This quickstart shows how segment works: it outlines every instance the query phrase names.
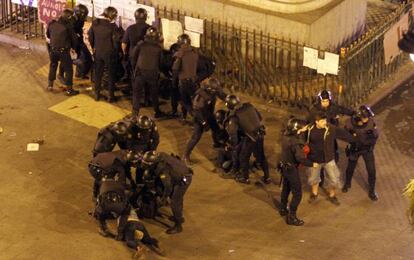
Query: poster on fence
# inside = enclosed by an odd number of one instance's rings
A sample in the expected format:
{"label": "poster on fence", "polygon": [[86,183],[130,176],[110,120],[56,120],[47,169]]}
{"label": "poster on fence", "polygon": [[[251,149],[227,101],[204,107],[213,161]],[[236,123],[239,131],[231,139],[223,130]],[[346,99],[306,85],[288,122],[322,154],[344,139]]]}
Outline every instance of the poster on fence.
{"label": "poster on fence", "polygon": [[12,0],[11,2],[15,4],[16,4],[32,7],[38,7],[38,1],[36,0]]}
{"label": "poster on fence", "polygon": [[184,30],[184,33],[188,35],[189,35],[191,42],[191,46],[195,47],[196,48],[200,48],[200,36],[202,36],[198,33],[190,31]]}
{"label": "poster on fence", "polygon": [[183,32],[182,24],[178,21],[169,20],[164,18],[161,19],[162,29],[162,33],[164,40],[164,49],[168,50],[172,44],[176,43],[177,41],[178,36],[179,36],[184,33]]}
{"label": "poster on fence", "polygon": [[313,69],[317,69],[318,67],[318,50],[311,48],[307,47],[303,47],[304,51],[303,66]]}
{"label": "poster on fence", "polygon": [[204,20],[191,17],[187,16],[185,16],[185,28],[186,30],[201,34],[205,33],[204,32]]}
{"label": "poster on fence", "polygon": [[38,3],[38,13],[39,21],[45,24],[48,24],[51,20],[56,19],[58,18],[66,7],[67,5],[67,1],[65,0],[39,0]]}
{"label": "poster on fence", "polygon": [[385,33],[383,42],[384,46],[384,61],[386,65],[390,63],[393,59],[399,55],[400,51],[398,45],[398,41],[402,38],[402,34],[407,31],[408,31],[408,13],[407,13]]}
{"label": "poster on fence", "polygon": [[318,73],[325,75],[327,74],[338,75],[339,65],[339,55],[333,53],[325,52],[325,58],[323,59],[318,59],[317,70]]}

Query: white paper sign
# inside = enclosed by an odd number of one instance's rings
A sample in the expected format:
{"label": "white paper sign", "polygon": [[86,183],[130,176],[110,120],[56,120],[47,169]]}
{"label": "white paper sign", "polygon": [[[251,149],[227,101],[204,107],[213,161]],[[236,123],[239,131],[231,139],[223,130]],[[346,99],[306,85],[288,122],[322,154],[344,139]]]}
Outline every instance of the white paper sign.
{"label": "white paper sign", "polygon": [[339,61],[339,55],[333,53],[325,52],[324,67],[325,65],[325,72],[330,74],[337,75],[338,75]]}
{"label": "white paper sign", "polygon": [[178,21],[174,21],[163,18],[161,19],[162,29],[162,33],[164,40],[164,49],[169,49],[171,45],[177,42],[178,36],[182,35],[183,33],[182,24]]}
{"label": "white paper sign", "polygon": [[304,47],[304,51],[303,66],[308,67],[312,69],[317,69],[318,67],[318,50],[312,48]]}
{"label": "white paper sign", "polygon": [[321,74],[326,75],[326,72],[325,63],[324,59],[318,59],[317,64],[317,73]]}
{"label": "white paper sign", "polygon": [[185,30],[184,29],[184,33],[188,35],[189,35],[191,42],[191,46],[195,47],[196,48],[200,48],[200,36],[202,36],[198,33]]}
{"label": "white paper sign", "polygon": [[27,146],[27,151],[39,151],[39,149],[40,145],[37,143],[28,143]]}
{"label": "white paper sign", "polygon": [[39,1],[35,0],[12,0],[11,2],[15,4],[23,5],[33,7],[38,7],[38,3],[37,2]]}
{"label": "white paper sign", "polygon": [[195,32],[201,34],[205,33],[204,32],[204,20],[191,17],[187,16],[185,16],[185,29],[189,31]]}

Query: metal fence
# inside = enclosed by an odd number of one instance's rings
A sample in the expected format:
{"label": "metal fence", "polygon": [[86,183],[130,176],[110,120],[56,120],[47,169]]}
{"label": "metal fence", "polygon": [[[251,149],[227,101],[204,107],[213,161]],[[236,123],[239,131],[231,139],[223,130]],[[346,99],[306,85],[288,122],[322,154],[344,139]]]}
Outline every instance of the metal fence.
{"label": "metal fence", "polygon": [[[340,69],[339,75],[325,75],[317,74],[316,71],[303,66],[303,51],[304,43],[294,42],[289,39],[277,38],[263,32],[240,27],[211,19],[205,21],[205,31],[201,38],[201,51],[215,60],[217,65],[216,75],[224,83],[227,88],[257,96],[280,105],[288,105],[301,107],[310,105],[315,94],[322,89],[330,89],[337,96],[341,98],[342,103],[353,106],[363,101],[369,93],[400,66],[403,60],[403,55],[398,56],[391,64],[384,65],[383,36],[387,29],[398,20],[400,16],[411,8],[411,4],[402,4],[382,25],[366,33],[350,46],[341,50]],[[10,0],[0,0],[1,12],[0,30],[8,27],[13,31],[24,34],[27,38],[34,37],[44,37],[43,27],[38,23],[37,12],[35,8],[12,4]],[[166,7],[155,6],[158,25],[162,17],[183,22],[185,16],[199,17],[199,15],[166,8]],[[137,0],[140,4],[145,1]]]}

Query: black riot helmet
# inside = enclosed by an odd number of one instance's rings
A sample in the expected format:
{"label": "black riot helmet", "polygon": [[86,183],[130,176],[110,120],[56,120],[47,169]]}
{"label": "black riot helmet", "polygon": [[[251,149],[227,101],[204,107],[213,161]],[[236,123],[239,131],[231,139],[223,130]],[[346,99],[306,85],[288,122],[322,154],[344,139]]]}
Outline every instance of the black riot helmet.
{"label": "black riot helmet", "polygon": [[183,34],[179,36],[178,37],[177,42],[180,46],[184,44],[191,45],[191,40],[188,34]]}
{"label": "black riot helmet", "polygon": [[74,14],[79,20],[84,21],[85,21],[89,13],[88,9],[85,5],[81,4],[79,4],[75,6],[73,10],[74,12]]}
{"label": "black riot helmet", "polygon": [[375,115],[369,106],[365,105],[361,105],[358,110],[357,115],[362,118],[370,118],[375,116]]}
{"label": "black riot helmet", "polygon": [[136,21],[141,20],[146,21],[148,16],[148,13],[146,9],[142,8],[138,8],[135,12],[134,14],[135,18]]}
{"label": "black riot helmet", "polygon": [[232,95],[228,95],[225,99],[225,105],[228,109],[232,110],[236,108],[240,103],[240,99],[235,95],[231,94]]}
{"label": "black riot helmet", "polygon": [[214,93],[218,91],[221,87],[221,85],[220,81],[216,78],[213,77],[208,79],[202,83],[202,87],[206,89],[208,91],[212,93]]}
{"label": "black riot helmet", "polygon": [[142,162],[142,167],[145,169],[152,168],[158,163],[159,159],[159,154],[154,150],[152,151],[148,151],[143,155]]}
{"label": "black riot helmet", "polygon": [[151,26],[151,27],[148,28],[145,35],[145,40],[148,40],[158,42],[160,38],[160,35],[157,29],[156,28]]}
{"label": "black riot helmet", "polygon": [[326,100],[326,99],[330,101],[332,101],[333,97],[332,98],[332,93],[328,90],[323,90],[319,92],[317,96],[318,100],[319,101]]}
{"label": "black riot helmet", "polygon": [[179,44],[175,43],[171,45],[169,50],[172,56],[173,55],[180,49],[180,48]]}
{"label": "black riot helmet", "polygon": [[217,110],[215,113],[215,118],[218,124],[223,124],[226,116],[226,112],[224,110],[220,109],[221,110]]}
{"label": "black riot helmet", "polygon": [[296,135],[298,130],[299,130],[306,126],[306,121],[298,119],[294,117],[290,117],[286,125],[286,127],[284,131],[284,135]]}
{"label": "black riot helmet", "polygon": [[111,21],[115,21],[116,17],[117,19],[118,13],[117,9],[111,6],[110,6],[106,8],[105,7],[103,14],[103,16]]}
{"label": "black riot helmet", "polygon": [[116,135],[121,136],[126,136],[128,132],[128,126],[125,122],[121,121],[118,121],[113,125],[111,129]]}
{"label": "black riot helmet", "polygon": [[69,23],[72,21],[73,17],[73,11],[69,9],[65,9],[60,16],[59,20],[60,22]]}
{"label": "black riot helmet", "polygon": [[138,127],[142,129],[149,129],[153,126],[153,122],[148,116],[142,115],[138,117],[137,123]]}

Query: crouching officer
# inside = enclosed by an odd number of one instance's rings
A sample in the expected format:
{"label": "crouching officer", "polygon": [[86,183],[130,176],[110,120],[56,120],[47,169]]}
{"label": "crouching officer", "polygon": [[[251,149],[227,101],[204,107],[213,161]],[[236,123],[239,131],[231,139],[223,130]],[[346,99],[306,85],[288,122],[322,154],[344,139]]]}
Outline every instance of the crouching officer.
{"label": "crouching officer", "polygon": [[176,157],[165,153],[158,153],[155,151],[150,151],[145,153],[142,160],[142,164],[144,169],[152,172],[155,176],[161,180],[164,187],[164,193],[161,200],[162,202],[166,202],[169,197],[171,200],[171,207],[173,215],[170,219],[175,222],[174,226],[166,231],[167,234],[174,234],[182,232],[182,223],[184,222],[183,213],[183,208],[184,196],[191,183],[192,179],[193,171],[185,165],[186,164]]}
{"label": "crouching officer", "polygon": [[226,119],[227,115],[226,111],[225,111],[221,109],[215,112],[215,118],[219,128],[218,132],[217,139],[219,146],[217,150],[217,156],[216,165],[220,168],[226,172],[230,171],[230,170],[232,166],[232,153],[231,146],[229,142],[229,136],[226,129],[227,121]]}
{"label": "crouching officer", "polygon": [[78,62],[76,63],[76,67],[77,67],[75,76],[78,78],[87,79],[87,76],[91,68],[92,64],[92,57],[90,52],[84,42],[83,32],[83,28],[89,12],[86,6],[82,4],[78,4],[74,9],[74,23],[73,25],[74,31],[78,37],[79,43],[77,50],[76,50],[78,58]]}
{"label": "crouching officer", "polygon": [[156,150],[160,142],[160,136],[156,125],[154,121],[147,116],[143,115],[138,117],[136,122],[133,126],[131,131],[132,133],[132,137],[128,143],[127,148],[139,152],[143,154],[148,151]]}
{"label": "crouching officer", "polygon": [[[269,169],[267,160],[264,151],[264,141],[265,129],[263,124],[261,115],[253,105],[249,103],[241,103],[238,97],[234,95],[228,95],[225,100],[225,104],[229,111],[229,124],[227,129],[232,147],[235,154],[237,151],[237,147],[240,141],[240,151],[239,158],[241,170],[241,174],[236,177],[236,181],[246,184],[250,184],[249,177],[249,164],[251,155],[255,152],[257,162],[261,165],[264,175],[261,179],[264,183],[268,184],[271,182],[269,174]],[[239,140],[240,131],[242,136],[241,140]]]}
{"label": "crouching officer", "polygon": [[[310,160],[307,160],[304,151],[304,140],[303,135],[298,135],[297,132],[306,125],[306,122],[292,117],[288,121],[281,140],[281,156],[278,168],[283,177],[283,186],[281,194],[281,204],[279,212],[282,217],[286,216],[286,223],[289,225],[302,226],[305,222],[297,217],[296,213],[302,197],[302,190],[298,167],[301,164],[312,168],[313,164]],[[287,207],[288,199],[290,193],[292,193],[292,199],[289,206],[289,211]]]}
{"label": "crouching officer", "polygon": [[117,240],[122,240],[130,209],[130,207],[128,203],[128,199],[126,194],[125,185],[122,181],[111,179],[104,179],[102,183],[100,188],[94,213],[94,217],[99,221],[100,233],[103,237],[112,236],[112,235],[108,229],[106,222],[107,219],[115,219],[119,217],[120,223],[119,221],[118,229]]}
{"label": "crouching officer", "polygon": [[204,131],[211,129],[214,146],[218,148],[220,145],[218,140],[218,136],[219,128],[216,121],[214,114],[215,106],[217,97],[223,100],[225,99],[226,95],[221,87],[220,82],[215,78],[210,78],[203,82],[201,86],[196,92],[193,101],[193,107],[194,123],[193,134],[187,145],[187,147],[183,158],[187,165],[191,165],[190,156],[192,151],[201,138]]}
{"label": "crouching officer", "polygon": [[58,67],[60,61],[65,76],[64,83],[66,87],[66,95],[71,96],[79,94],[79,91],[73,90],[73,74],[72,59],[70,53],[70,49],[77,49],[77,41],[76,36],[72,29],[71,22],[73,18],[73,10],[65,9],[60,17],[58,21],[52,20],[48,25],[46,34],[48,39],[50,40],[49,49],[50,62],[47,91],[53,91],[53,85]]}
{"label": "crouching officer", "polygon": [[359,157],[363,157],[368,175],[369,191],[369,198],[373,201],[377,201],[378,197],[375,191],[376,173],[374,150],[375,145],[379,135],[374,118],[374,114],[369,106],[363,105],[359,109],[356,115],[350,118],[346,123],[345,127],[351,134],[355,134],[358,138],[358,142],[349,144],[346,151],[348,158],[348,163],[346,171],[345,185],[342,190],[343,192],[347,192],[351,186],[352,177],[358,161]]}

